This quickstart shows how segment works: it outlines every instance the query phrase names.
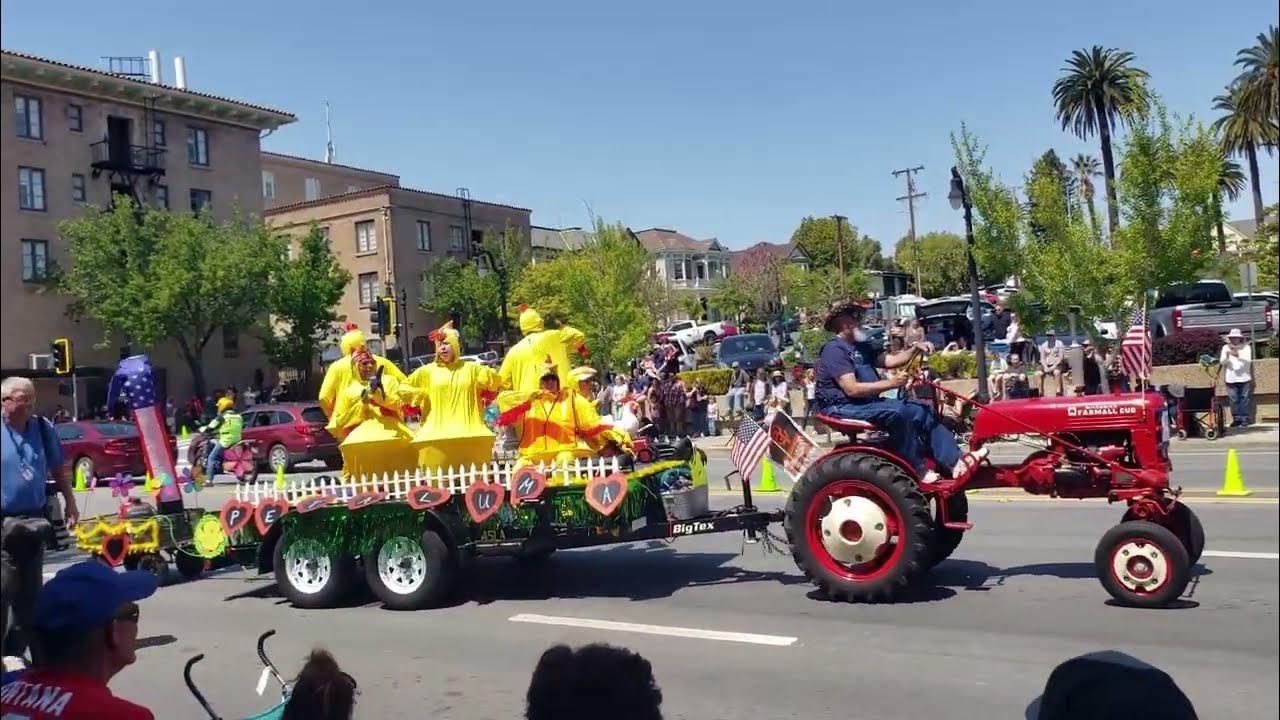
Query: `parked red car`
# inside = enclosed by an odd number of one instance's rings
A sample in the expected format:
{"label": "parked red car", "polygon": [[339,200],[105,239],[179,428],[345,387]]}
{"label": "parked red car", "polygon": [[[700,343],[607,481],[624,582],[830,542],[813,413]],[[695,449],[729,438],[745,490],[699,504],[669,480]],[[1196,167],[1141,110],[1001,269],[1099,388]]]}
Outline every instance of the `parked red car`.
{"label": "parked red car", "polygon": [[93,477],[107,478],[118,474],[142,476],[145,472],[145,464],[136,427],[130,423],[106,421],[79,421],[54,425],[61,444],[64,458],[63,470],[73,479],[78,468],[82,471],[86,480]]}
{"label": "parked red car", "polygon": [[298,402],[249,406],[243,412],[243,439],[257,441],[261,458],[272,472],[282,466],[287,473],[297,463],[321,460],[331,469],[341,468],[341,459],[337,441],[325,429],[328,419],[318,403]]}

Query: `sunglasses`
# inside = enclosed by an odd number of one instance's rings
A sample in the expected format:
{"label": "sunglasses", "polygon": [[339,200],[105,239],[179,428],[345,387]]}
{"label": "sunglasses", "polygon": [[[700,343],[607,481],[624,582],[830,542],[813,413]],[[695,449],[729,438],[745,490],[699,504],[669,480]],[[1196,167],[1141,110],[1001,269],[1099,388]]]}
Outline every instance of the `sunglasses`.
{"label": "sunglasses", "polygon": [[112,619],[115,621],[138,623],[140,616],[140,608],[135,607],[118,612]]}

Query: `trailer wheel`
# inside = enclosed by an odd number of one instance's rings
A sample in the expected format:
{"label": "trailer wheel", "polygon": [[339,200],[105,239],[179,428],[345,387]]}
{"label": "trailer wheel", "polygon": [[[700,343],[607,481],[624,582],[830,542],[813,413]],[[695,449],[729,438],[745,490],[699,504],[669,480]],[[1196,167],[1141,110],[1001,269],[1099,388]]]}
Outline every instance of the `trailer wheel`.
{"label": "trailer wheel", "polygon": [[275,546],[273,556],[274,575],[281,593],[295,606],[306,609],[316,609],[333,607],[341,603],[355,584],[356,572],[353,558],[326,550],[320,542],[312,539],[300,539],[293,542],[286,551],[282,537]]}
{"label": "trailer wheel", "polygon": [[875,455],[849,451],[819,462],[793,487],[785,510],[785,529],[794,560],[808,579],[833,599],[851,602],[890,600],[916,582],[928,569],[933,550],[933,524],[927,502],[912,479],[899,466]]}
{"label": "trailer wheel", "polygon": [[1095,568],[1102,585],[1117,602],[1126,606],[1150,608],[1167,606],[1181,595],[1190,579],[1190,562],[1183,542],[1169,530],[1150,521],[1128,521],[1114,526],[1101,539],[1095,552]]}
{"label": "trailer wheel", "polygon": [[439,604],[451,589],[457,570],[451,561],[449,549],[444,540],[433,530],[426,530],[417,538],[404,535],[394,535],[384,540],[375,551],[365,558],[365,574],[369,587],[387,608],[395,610],[416,610]]}
{"label": "trailer wheel", "polygon": [[197,579],[204,573],[207,562],[205,558],[194,555],[181,549],[177,549],[173,554],[174,558],[174,563],[179,573],[184,579],[191,580]]}
{"label": "trailer wheel", "polygon": [[[947,528],[943,526],[940,512],[935,512],[934,519],[934,539],[931,565],[936,565],[951,556],[962,540],[965,530]],[[967,497],[964,492],[958,492],[950,496],[947,500],[948,519],[955,522],[966,522],[968,517],[968,506]]]}
{"label": "trailer wheel", "polygon": [[157,553],[150,552],[137,555],[136,560],[130,561],[132,557],[126,560],[125,566],[127,570],[135,570],[148,572],[156,576],[160,588],[168,585],[172,579],[172,575],[170,563]]}

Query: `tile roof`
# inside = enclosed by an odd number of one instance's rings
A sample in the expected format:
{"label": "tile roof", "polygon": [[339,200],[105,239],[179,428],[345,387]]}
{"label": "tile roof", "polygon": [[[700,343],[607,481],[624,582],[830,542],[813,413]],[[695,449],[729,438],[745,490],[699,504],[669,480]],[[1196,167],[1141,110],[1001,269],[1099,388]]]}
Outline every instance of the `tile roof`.
{"label": "tile roof", "polygon": [[747,248],[733,251],[731,255],[731,268],[737,269],[742,262],[756,253],[768,253],[778,259],[783,260],[791,259],[794,254],[799,253],[801,259],[807,259],[807,254],[802,246],[795,242],[779,243],[760,242]]}
{"label": "tile roof", "polygon": [[645,249],[651,253],[670,250],[681,250],[694,252],[723,251],[723,247],[716,238],[710,238],[706,240],[698,240],[673,230],[661,228],[652,228],[634,233]]}
{"label": "tile roof", "polygon": [[323,161],[309,158],[264,150],[260,150],[260,154],[264,156],[268,156],[320,165],[320,166],[336,168],[391,177],[399,179],[399,175],[392,173],[336,163],[327,163]]}
{"label": "tile roof", "polygon": [[134,79],[90,67],[63,62],[25,53],[9,50],[0,51],[6,61],[11,58],[42,63],[82,73],[99,76],[117,82],[149,88],[160,88],[173,93],[233,104],[256,111],[277,116],[284,123],[296,121],[296,116],[289,112],[221,96]]}

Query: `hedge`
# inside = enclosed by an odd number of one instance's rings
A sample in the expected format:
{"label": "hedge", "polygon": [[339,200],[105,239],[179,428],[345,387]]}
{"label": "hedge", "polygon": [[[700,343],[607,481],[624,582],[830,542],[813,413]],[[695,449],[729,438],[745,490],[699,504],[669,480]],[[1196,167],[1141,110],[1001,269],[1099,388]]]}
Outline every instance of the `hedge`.
{"label": "hedge", "polygon": [[732,369],[724,369],[702,369],[691,371],[680,372],[677,376],[687,387],[691,387],[698,382],[702,383],[710,395],[724,395],[728,392],[732,374]]}
{"label": "hedge", "polygon": [[974,377],[976,373],[976,355],[970,351],[960,351],[958,352],[942,352],[930,355],[928,362],[929,367],[943,379],[965,379]]}
{"label": "hedge", "polygon": [[1219,357],[1223,344],[1223,340],[1217,331],[1210,328],[1196,328],[1155,339],[1152,344],[1152,366],[1191,364],[1198,363],[1200,356],[1206,354],[1215,358]]}

